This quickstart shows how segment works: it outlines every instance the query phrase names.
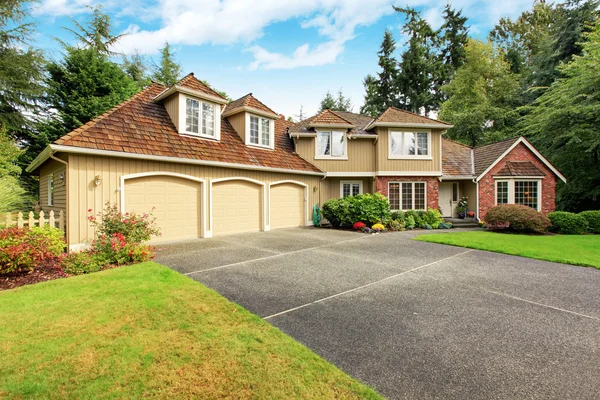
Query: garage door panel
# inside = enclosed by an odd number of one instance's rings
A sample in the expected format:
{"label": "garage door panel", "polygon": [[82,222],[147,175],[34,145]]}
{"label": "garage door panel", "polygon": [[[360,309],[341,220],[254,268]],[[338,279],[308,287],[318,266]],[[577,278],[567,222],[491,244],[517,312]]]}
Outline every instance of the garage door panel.
{"label": "garage door panel", "polygon": [[162,237],[152,239],[154,241],[174,240],[200,237],[201,229],[202,191],[200,182],[176,177],[159,175],[125,180],[125,206],[127,212],[147,213],[154,207],[153,213],[156,218]]}
{"label": "garage door panel", "polygon": [[270,190],[270,203],[271,229],[290,227],[305,226],[305,187],[291,183],[272,186]]}
{"label": "garage door panel", "polygon": [[229,181],[214,184],[212,190],[213,206],[213,234],[216,235],[258,231],[261,229],[262,189],[259,185],[243,181]]}

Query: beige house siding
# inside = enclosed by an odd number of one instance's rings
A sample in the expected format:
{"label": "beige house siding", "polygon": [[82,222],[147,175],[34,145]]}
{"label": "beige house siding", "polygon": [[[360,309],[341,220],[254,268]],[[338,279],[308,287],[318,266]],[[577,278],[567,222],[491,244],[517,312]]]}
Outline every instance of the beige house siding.
{"label": "beige house siding", "polygon": [[315,159],[315,148],[316,138],[307,137],[295,139],[296,147],[296,152],[301,156],[320,168],[328,172],[371,172],[375,171],[375,162],[374,139],[348,139],[348,160],[327,160]]}
{"label": "beige house siding", "polygon": [[179,132],[179,95],[176,93],[163,101],[164,106],[166,110],[177,129]]}
{"label": "beige house siding", "polygon": [[[70,244],[87,243],[93,239],[94,233],[87,221],[87,210],[92,209],[95,213],[103,209],[107,202],[120,205],[120,194],[121,176],[125,175],[148,172],[156,173],[161,172],[177,173],[207,180],[235,177],[243,177],[265,182],[267,188],[269,183],[285,180],[297,181],[307,185],[309,218],[312,212],[313,205],[319,202],[319,187],[320,177],[287,173],[267,172],[217,167],[212,167],[175,163],[139,160],[119,158],[71,154],[69,158],[69,186],[70,196],[69,211],[71,216],[68,221],[69,237]],[[102,179],[101,185],[95,187],[94,180],[95,175],[100,175]],[[207,219],[208,215],[209,204],[207,204]]]}
{"label": "beige house siding", "polygon": [[[40,176],[39,187],[39,200],[40,206],[43,211],[48,212],[51,210],[57,212],[60,210],[66,211],[66,204],[67,188],[66,184],[67,178],[65,173],[67,167],[63,164],[54,160],[50,160],[40,167],[39,176]],[[54,205],[49,207],[48,200],[48,179],[52,174],[54,181]],[[60,179],[61,174],[63,175],[64,179]]]}
{"label": "beige house siding", "polygon": [[227,118],[229,122],[235,130],[245,143],[246,128],[245,125],[246,117],[245,119],[246,113],[241,112],[228,117]]}
{"label": "beige house siding", "polygon": [[362,194],[370,193],[374,193],[374,189],[373,178],[369,177],[365,178],[360,178],[344,177],[342,178],[328,178],[321,182],[320,197],[320,203],[321,207],[327,200],[334,198],[340,198],[341,182],[344,181],[362,181]]}
{"label": "beige house siding", "polygon": [[[379,137],[377,145],[377,157],[376,171],[428,172],[439,172],[441,175],[441,130],[431,129],[431,150],[432,160],[388,159],[388,148],[389,130],[396,130],[395,128],[377,127],[376,131]],[[429,131],[427,130],[408,128],[396,128],[401,131],[403,130],[417,132]]]}

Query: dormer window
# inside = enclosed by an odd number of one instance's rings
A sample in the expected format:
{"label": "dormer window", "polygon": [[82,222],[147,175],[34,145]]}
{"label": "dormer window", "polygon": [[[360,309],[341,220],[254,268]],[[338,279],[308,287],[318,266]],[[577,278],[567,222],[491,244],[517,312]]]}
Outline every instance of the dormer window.
{"label": "dormer window", "polygon": [[266,146],[267,147],[271,147],[271,120],[264,118],[260,118],[256,116],[250,115],[250,144]]}
{"label": "dormer window", "polygon": [[215,104],[197,99],[188,97],[185,97],[185,124],[181,133],[218,139],[217,108]]}
{"label": "dormer window", "polygon": [[247,113],[247,128],[246,145],[252,146],[263,147],[273,149],[274,147],[274,120],[272,119],[259,116]]}

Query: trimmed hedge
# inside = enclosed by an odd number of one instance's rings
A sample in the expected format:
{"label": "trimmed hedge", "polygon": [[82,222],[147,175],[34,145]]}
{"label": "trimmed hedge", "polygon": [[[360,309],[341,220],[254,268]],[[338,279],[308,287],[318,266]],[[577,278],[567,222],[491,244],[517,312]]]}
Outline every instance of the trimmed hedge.
{"label": "trimmed hedge", "polygon": [[544,232],[552,225],[551,221],[543,214],[528,206],[511,204],[505,204],[496,206],[490,209],[487,213],[484,219],[489,229],[508,229],[516,231],[535,232]]}
{"label": "trimmed hedge", "polygon": [[386,224],[391,218],[389,202],[386,197],[378,193],[373,194],[368,194],[352,196],[338,199],[331,199],[323,204],[323,215],[333,227],[347,227],[351,226],[356,222],[362,222],[369,226],[378,223]]}
{"label": "trimmed hedge", "polygon": [[595,210],[591,211],[583,211],[578,214],[587,220],[588,224],[588,231],[591,233],[600,234],[600,210]]}
{"label": "trimmed hedge", "polygon": [[588,222],[583,216],[569,212],[557,211],[549,214],[548,217],[552,223],[551,230],[552,232],[564,234],[582,234],[587,232],[588,228]]}

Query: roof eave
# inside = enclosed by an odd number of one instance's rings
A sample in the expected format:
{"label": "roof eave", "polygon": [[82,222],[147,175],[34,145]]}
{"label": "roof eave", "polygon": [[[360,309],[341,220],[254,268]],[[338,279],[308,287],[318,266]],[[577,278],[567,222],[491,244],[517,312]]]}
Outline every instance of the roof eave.
{"label": "roof eave", "polygon": [[54,152],[51,147],[53,145],[49,145],[26,167],[26,172],[30,173],[34,171],[39,167],[46,161],[47,161]]}
{"label": "roof eave", "polygon": [[226,117],[233,115],[243,112],[246,112],[259,115],[262,116],[273,119],[278,119],[281,117],[277,114],[276,114],[257,109],[257,108],[245,106],[240,106],[242,107],[237,107],[229,111],[224,112],[221,116]]}
{"label": "roof eave", "polygon": [[157,103],[170,96],[176,93],[181,93],[186,94],[210,101],[220,104],[228,104],[228,100],[208,94],[203,92],[191,89],[178,85],[173,85],[162,92],[153,99],[154,102]]}
{"label": "roof eave", "polygon": [[412,128],[425,128],[438,129],[442,129],[446,130],[454,127],[454,125],[429,123],[428,124],[418,123],[391,122],[373,122],[366,127],[365,130],[371,129],[373,127],[389,127]]}

